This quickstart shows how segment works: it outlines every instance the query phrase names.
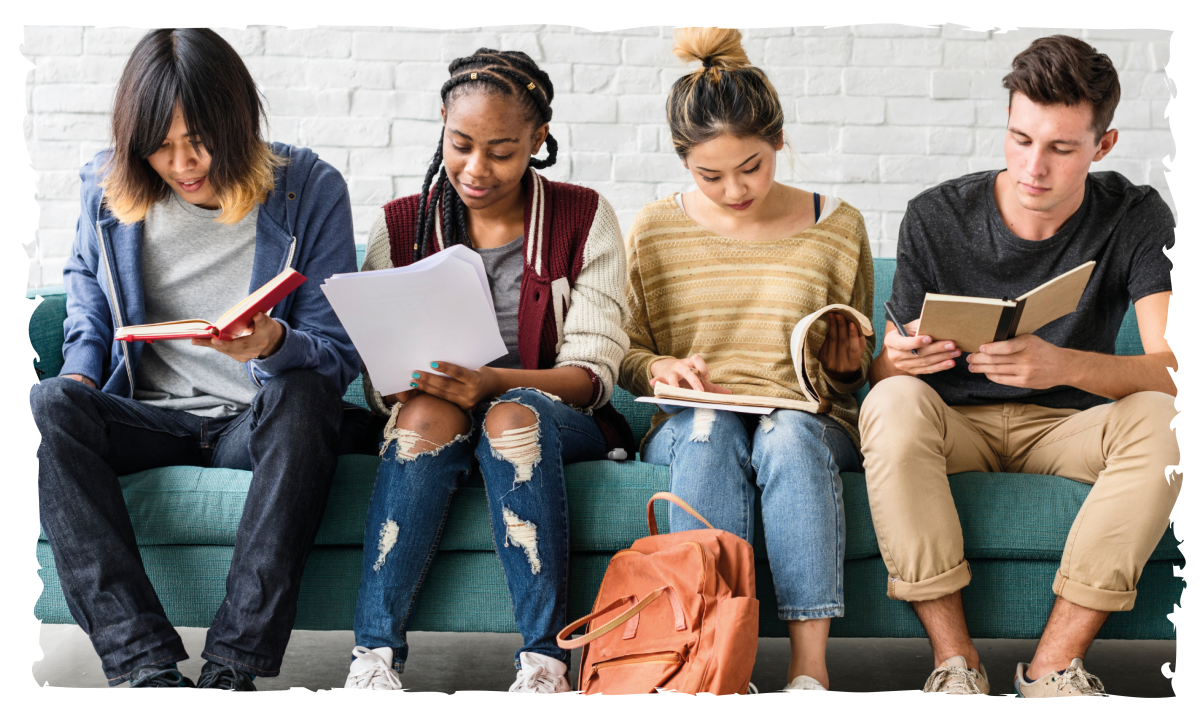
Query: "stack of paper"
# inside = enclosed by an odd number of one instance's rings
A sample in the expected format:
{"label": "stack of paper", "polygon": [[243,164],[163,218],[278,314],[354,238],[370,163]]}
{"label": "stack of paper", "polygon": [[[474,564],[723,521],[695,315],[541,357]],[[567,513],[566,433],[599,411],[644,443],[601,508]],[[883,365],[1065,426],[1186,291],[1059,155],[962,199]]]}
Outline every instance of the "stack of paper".
{"label": "stack of paper", "polygon": [[321,287],[369,372],[375,389],[384,395],[409,390],[413,371],[433,372],[430,362],[443,361],[474,370],[506,354],[507,350],[499,330],[486,273],[480,255],[465,246],[454,245],[423,260],[401,268],[332,275]]}

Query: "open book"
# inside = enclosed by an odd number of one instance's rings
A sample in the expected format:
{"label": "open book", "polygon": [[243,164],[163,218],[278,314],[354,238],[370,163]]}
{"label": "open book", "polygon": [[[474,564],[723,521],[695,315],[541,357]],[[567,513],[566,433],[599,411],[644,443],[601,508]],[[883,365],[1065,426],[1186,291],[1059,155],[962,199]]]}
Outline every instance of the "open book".
{"label": "open book", "polygon": [[115,336],[117,340],[153,342],[159,340],[197,338],[218,338],[225,340],[236,338],[248,327],[256,314],[271,309],[306,280],[305,276],[291,268],[287,268],[225,313],[215,322],[198,319],[119,327]]}
{"label": "open book", "polygon": [[1074,311],[1090,278],[1096,261],[1089,261],[1012,300],[926,293],[919,325],[919,334],[929,336],[935,340],[953,340],[960,349],[970,352],[978,352],[980,345],[1002,341],[1033,332],[1045,325]]}
{"label": "open book", "polygon": [[805,400],[799,400],[757,395],[731,394],[704,392],[684,387],[674,387],[661,382],[655,384],[653,397],[636,398],[641,402],[649,402],[661,405],[678,405],[765,414],[775,409],[788,409],[816,413],[828,412],[831,406],[830,399],[821,397],[816,388],[816,384],[806,370],[805,357],[808,352],[815,353],[820,348],[810,348],[810,329],[817,320],[829,313],[836,313],[857,326],[863,336],[873,336],[873,327],[870,319],[852,307],[842,304],[831,304],[801,319],[793,329],[790,340],[790,350],[793,363]]}

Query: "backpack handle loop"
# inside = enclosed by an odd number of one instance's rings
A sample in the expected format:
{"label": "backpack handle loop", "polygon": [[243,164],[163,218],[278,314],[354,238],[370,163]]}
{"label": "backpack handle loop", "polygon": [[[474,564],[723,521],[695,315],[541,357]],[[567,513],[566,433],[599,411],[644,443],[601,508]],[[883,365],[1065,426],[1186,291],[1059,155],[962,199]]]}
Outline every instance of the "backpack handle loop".
{"label": "backpack handle loop", "polygon": [[687,625],[680,600],[672,587],[663,586],[651,592],[620,615],[593,631],[573,640],[568,639],[571,633],[586,623],[627,603],[636,601],[636,596],[627,596],[615,600],[605,607],[590,614],[570,624],[559,633],[556,638],[559,647],[568,650],[578,648],[588,644],[616,629],[627,622],[631,625],[626,628],[626,639],[636,633],[638,615],[644,608],[664,594],[668,596],[673,611],[676,631],[687,631]]}
{"label": "backpack handle loop", "polygon": [[656,500],[667,500],[675,504],[688,513],[700,521],[710,529],[716,528],[703,517],[693,508],[679,497],[669,492],[657,492],[649,500],[647,504],[647,520],[649,531],[649,535],[658,535],[657,523],[653,508],[653,505]]}

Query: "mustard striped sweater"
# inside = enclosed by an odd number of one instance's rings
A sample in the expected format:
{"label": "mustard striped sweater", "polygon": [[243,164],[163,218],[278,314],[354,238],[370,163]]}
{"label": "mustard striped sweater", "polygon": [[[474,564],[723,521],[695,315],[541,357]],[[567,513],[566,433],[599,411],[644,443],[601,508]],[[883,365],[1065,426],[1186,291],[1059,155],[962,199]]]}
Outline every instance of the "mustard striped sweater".
{"label": "mustard striped sweater", "polygon": [[[626,239],[629,279],[627,294],[630,316],[626,326],[631,345],[621,364],[618,384],[636,396],[652,395],[650,365],[663,357],[685,358],[698,353],[706,360],[712,382],[740,393],[804,400],[790,355],[789,338],[798,320],[830,303],[848,304],[871,317],[873,301],[873,265],[864,221],[858,210],[843,201],[812,227],[794,236],[770,242],[744,241],[716,236],[687,217],[672,196],[646,205],[635,218]],[[858,443],[858,406],[851,393],[863,384],[874,351],[875,337],[868,337],[859,379],[850,385],[828,378],[816,357],[827,327],[823,319],[814,324],[805,365],[819,392],[833,401],[831,415]],[[668,416],[660,411],[651,422],[656,425]]]}

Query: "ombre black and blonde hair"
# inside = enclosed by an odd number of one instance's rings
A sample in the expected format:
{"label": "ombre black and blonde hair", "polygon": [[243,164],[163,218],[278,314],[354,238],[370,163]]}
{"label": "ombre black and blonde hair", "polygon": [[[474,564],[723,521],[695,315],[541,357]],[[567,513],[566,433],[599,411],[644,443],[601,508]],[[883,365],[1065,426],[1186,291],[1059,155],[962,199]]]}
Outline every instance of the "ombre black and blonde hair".
{"label": "ombre black and blonde hair", "polygon": [[274,171],[282,162],[263,138],[263,104],[253,79],[236,51],[219,34],[205,28],[151,30],[138,42],[124,68],[114,99],[112,121],[113,151],[103,171],[104,200],[113,214],[123,223],[142,221],[151,205],[170,196],[170,189],[147,160],[159,149],[172,124],[176,104],[180,107],[190,136],[205,148],[211,159],[208,177],[222,211],[216,220],[227,225],[239,222],[274,189]]}
{"label": "ombre black and blonde hair", "polygon": [[783,141],[784,115],[778,94],[764,72],[751,65],[741,43],[741,33],[735,29],[690,27],[675,29],[673,53],[686,63],[698,61],[702,67],[679,78],[672,87],[667,102],[667,114],[674,150],[683,159],[696,146],[725,134],[741,138],[751,137],[761,139],[775,145]]}

